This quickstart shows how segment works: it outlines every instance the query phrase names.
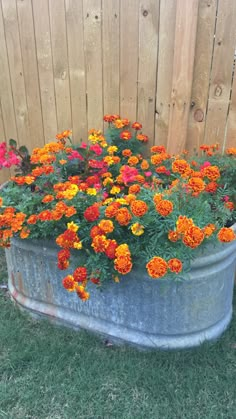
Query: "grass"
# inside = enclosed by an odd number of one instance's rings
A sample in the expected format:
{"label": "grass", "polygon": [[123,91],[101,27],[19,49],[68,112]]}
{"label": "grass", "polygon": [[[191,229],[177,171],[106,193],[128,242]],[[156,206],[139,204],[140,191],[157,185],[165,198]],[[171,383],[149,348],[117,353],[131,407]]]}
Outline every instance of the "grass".
{"label": "grass", "polygon": [[[77,419],[81,418],[91,419],[95,418],[120,419],[199,419],[236,419],[236,324],[235,317],[230,328],[221,340],[214,344],[208,344],[198,349],[179,352],[140,352],[127,347],[106,347],[102,341],[84,332],[78,333],[51,325],[46,321],[38,322],[31,319],[13,304],[4,290],[0,290],[0,418],[15,419]],[[0,281],[6,278],[4,256],[1,252],[0,269]]]}

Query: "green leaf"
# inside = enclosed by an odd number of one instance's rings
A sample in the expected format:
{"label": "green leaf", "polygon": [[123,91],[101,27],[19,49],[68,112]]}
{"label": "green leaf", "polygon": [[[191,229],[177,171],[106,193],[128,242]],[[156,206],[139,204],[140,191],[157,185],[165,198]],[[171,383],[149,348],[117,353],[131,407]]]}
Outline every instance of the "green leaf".
{"label": "green leaf", "polygon": [[25,155],[29,155],[29,152],[26,146],[20,146],[19,148],[19,152],[22,153],[27,154]]}
{"label": "green leaf", "polygon": [[17,148],[17,143],[14,139],[10,139],[9,142],[9,146],[15,148]]}

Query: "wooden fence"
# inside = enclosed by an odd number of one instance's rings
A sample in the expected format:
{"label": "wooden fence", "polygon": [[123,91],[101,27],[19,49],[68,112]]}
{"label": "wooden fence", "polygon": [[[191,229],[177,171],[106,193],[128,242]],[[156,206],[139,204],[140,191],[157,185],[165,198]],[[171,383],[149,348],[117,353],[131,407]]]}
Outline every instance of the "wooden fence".
{"label": "wooden fence", "polygon": [[[192,149],[202,143],[219,142],[223,148],[236,144],[236,76],[233,70],[236,44],[236,0],[0,0],[0,141],[14,138],[31,149],[53,139],[56,133],[72,127],[75,141],[81,138],[86,139],[88,128],[103,128],[103,113],[119,113],[124,117],[142,122],[145,133],[149,135],[151,143],[167,145],[170,152],[177,152],[184,148]],[[1,174],[3,180],[9,175],[6,171]]]}

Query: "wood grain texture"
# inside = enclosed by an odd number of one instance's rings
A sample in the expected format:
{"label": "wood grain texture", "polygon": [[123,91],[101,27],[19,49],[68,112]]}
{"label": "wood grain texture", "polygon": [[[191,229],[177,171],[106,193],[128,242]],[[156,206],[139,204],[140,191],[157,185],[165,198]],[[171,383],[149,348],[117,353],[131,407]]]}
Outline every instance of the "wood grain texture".
{"label": "wood grain texture", "polygon": [[67,35],[66,28],[64,0],[57,0],[57,3],[53,0],[49,0],[50,28],[51,26],[51,38],[53,62],[53,67],[55,91],[56,99],[57,121],[58,130],[61,131],[73,128],[72,127],[71,110],[70,90],[67,45]]}
{"label": "wood grain texture", "polygon": [[21,51],[18,22],[16,4],[15,0],[10,1],[2,0],[2,5],[4,22],[6,41],[11,82],[15,114],[19,144],[29,144],[30,140],[28,112],[25,88],[25,84]]}
{"label": "wood grain texture", "polygon": [[164,145],[166,146],[167,142],[169,122],[170,105],[171,99],[171,94],[173,71],[174,45],[175,35],[176,9],[176,0],[160,0],[159,38],[158,58],[157,77],[156,99],[155,122],[155,143]]}
{"label": "wood grain texture", "polygon": [[135,121],[137,117],[137,92],[138,70],[138,55],[139,23],[139,0],[129,0],[125,5],[125,8],[121,1],[120,16],[120,112],[122,117]]}
{"label": "wood grain texture", "polygon": [[103,39],[102,43],[103,57],[103,84],[104,106],[104,114],[120,114],[120,108],[119,92],[120,82],[120,38],[119,40],[120,32],[120,0],[102,0],[103,20],[102,31]]}
{"label": "wood grain texture", "polygon": [[52,54],[49,15],[49,11],[48,0],[33,0],[33,6],[34,22],[36,42],[37,61],[39,76],[42,111],[43,119],[45,142],[52,140],[55,136],[58,130],[57,125],[57,120],[55,98],[55,94],[53,74]]}
{"label": "wood grain texture", "polygon": [[[0,104],[0,143],[6,141],[5,129],[3,119],[1,103]],[[10,176],[10,170],[5,168],[0,170],[0,185],[8,180]]]}
{"label": "wood grain texture", "polygon": [[191,106],[189,116],[186,148],[189,150],[194,148],[198,148],[204,141],[205,124],[210,80],[210,75],[213,49],[216,18],[217,0],[199,0],[199,6],[196,45],[194,64],[193,82],[191,98]]}
{"label": "wood grain texture", "polygon": [[42,115],[40,92],[39,83],[36,49],[33,17],[31,0],[17,0],[17,4],[18,18],[20,33],[21,50],[23,65],[28,112],[30,139],[29,145],[25,143],[30,149],[44,144],[44,135]]}
{"label": "wood grain texture", "polygon": [[232,2],[229,0],[219,0],[215,39],[211,76],[211,82],[209,96],[207,116],[204,142],[209,144],[218,142],[223,149],[224,147],[226,124],[229,102],[232,80],[232,76],[236,39],[236,2]]}
{"label": "wood grain texture", "polygon": [[229,110],[227,126],[226,137],[225,142],[222,149],[226,149],[230,147],[236,147],[236,72],[235,70],[234,75],[232,90],[232,93],[230,106]]}
{"label": "wood grain texture", "polygon": [[102,21],[101,0],[83,0],[84,31],[84,45],[86,61],[87,87],[87,103],[88,125],[89,129],[93,128],[102,129],[103,125],[103,105],[102,62]]}
{"label": "wood grain texture", "polygon": [[82,0],[65,0],[66,12],[67,37],[68,43],[68,57],[69,67],[70,85],[72,120],[73,139],[75,143],[81,139],[86,140],[88,128],[87,121],[86,96],[86,72],[85,68],[84,45],[83,22],[83,4]]}
{"label": "wood grain texture", "polygon": [[194,59],[196,35],[198,12],[198,0],[177,0],[175,36],[172,85],[171,102],[169,124],[167,145],[169,152],[177,153],[184,149],[186,143],[188,119],[190,106]]}
{"label": "wood grain texture", "polygon": [[143,121],[143,130],[148,136],[150,145],[154,144],[154,132],[155,110],[156,75],[157,71],[158,36],[159,16],[159,0],[140,0],[139,11],[139,53],[138,76],[138,87],[137,110],[137,117],[138,121]]}

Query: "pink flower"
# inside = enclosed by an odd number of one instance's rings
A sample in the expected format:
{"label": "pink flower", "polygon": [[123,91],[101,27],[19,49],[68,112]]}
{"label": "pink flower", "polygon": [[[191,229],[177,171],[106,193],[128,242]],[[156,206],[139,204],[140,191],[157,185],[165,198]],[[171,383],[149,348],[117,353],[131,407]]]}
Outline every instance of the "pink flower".
{"label": "pink flower", "polygon": [[211,164],[209,161],[207,161],[203,163],[204,164],[200,166],[200,170],[202,170],[207,167],[212,165]]}
{"label": "pink flower", "polygon": [[103,198],[105,199],[110,195],[106,192],[103,193]]}
{"label": "pink flower", "polygon": [[138,175],[138,170],[135,168],[128,166],[127,167],[126,165],[121,168],[121,173],[123,181],[125,184],[131,182],[133,182],[135,179],[136,175]]}
{"label": "pink flower", "polygon": [[87,144],[83,142],[82,141],[80,148],[86,149],[87,148]]}
{"label": "pink flower", "polygon": [[226,195],[221,199],[225,202],[228,202],[230,199],[231,198],[227,195]]}
{"label": "pink flower", "polygon": [[69,160],[77,159],[82,160],[84,160],[83,156],[79,153],[78,152],[77,150],[73,150],[72,152],[68,157]]}
{"label": "pink flower", "polygon": [[90,149],[92,151],[97,155],[101,155],[102,153],[102,148],[97,144],[95,144],[91,146]]}
{"label": "pink flower", "polygon": [[103,168],[105,164],[103,161],[99,161],[92,159],[90,159],[89,162],[88,161],[90,167],[95,168]]}
{"label": "pink flower", "polygon": [[152,173],[151,171],[147,171],[146,173],[145,171],[145,176],[148,177],[149,177],[153,174]]}

